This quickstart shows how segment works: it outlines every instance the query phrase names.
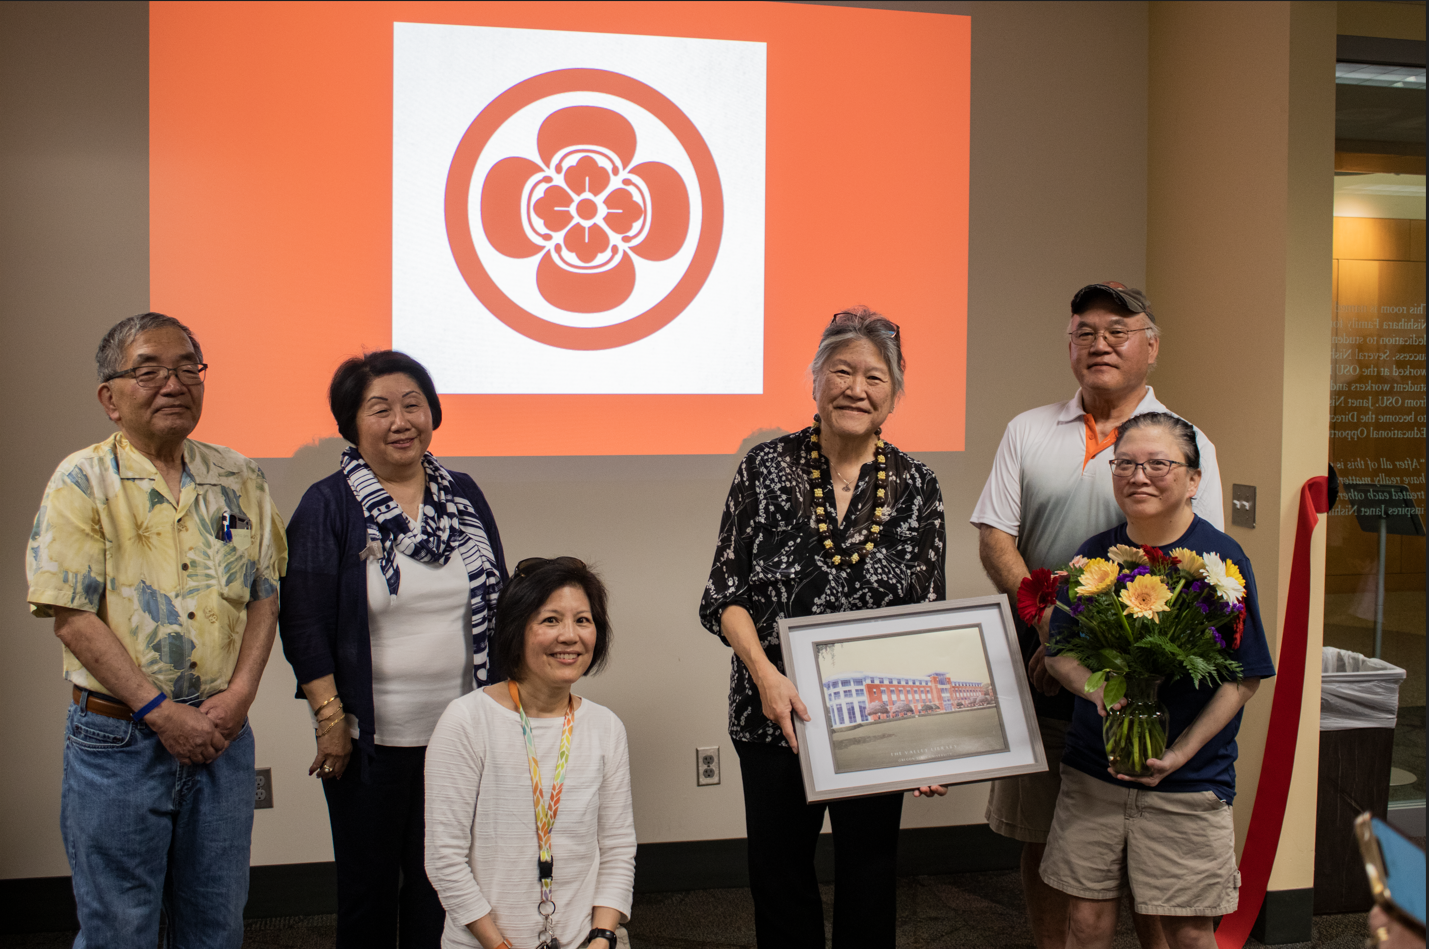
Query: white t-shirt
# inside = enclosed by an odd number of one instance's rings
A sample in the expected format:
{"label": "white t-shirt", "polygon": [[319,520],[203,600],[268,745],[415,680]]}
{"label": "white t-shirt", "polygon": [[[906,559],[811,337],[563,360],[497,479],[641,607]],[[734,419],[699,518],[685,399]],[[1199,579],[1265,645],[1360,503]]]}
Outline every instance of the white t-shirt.
{"label": "white t-shirt", "polygon": [[424,563],[399,552],[396,556],[401,579],[398,595],[390,595],[377,559],[367,561],[368,613],[372,662],[376,744],[388,746],[417,747],[426,745],[437,722],[448,704],[473,689],[473,647],[471,633],[470,583],[463,558],[454,552],[446,564]]}
{"label": "white t-shirt", "polygon": [[[994,527],[1018,538],[1017,546],[1029,570],[1055,568],[1070,561],[1084,541],[1126,520],[1115,499],[1109,463],[1114,448],[1110,445],[1084,464],[1087,440],[1080,388],[1070,401],[1039,407],[1016,416],[1007,426],[987,482],[970,519],[973,524]],[[1192,510],[1218,529],[1224,529],[1222,490],[1214,444],[1197,428],[1202,477]],[[1175,414],[1157,400],[1151,386],[1132,415],[1156,412]]]}
{"label": "white t-shirt", "polygon": [[[479,689],[450,704],[433,733],[426,753],[425,814],[425,867],[448,915],[441,945],[446,949],[480,946],[465,925],[493,912],[499,931],[518,949],[535,946],[540,929],[536,826],[528,758],[519,716]],[[562,796],[552,836],[556,933],[562,946],[580,946],[591,927],[592,908],[597,905],[614,908],[628,918],[631,907],[636,847],[626,731],[616,715],[604,707],[585,699],[576,710]],[[558,754],[563,718],[531,718],[544,798],[549,794]]]}

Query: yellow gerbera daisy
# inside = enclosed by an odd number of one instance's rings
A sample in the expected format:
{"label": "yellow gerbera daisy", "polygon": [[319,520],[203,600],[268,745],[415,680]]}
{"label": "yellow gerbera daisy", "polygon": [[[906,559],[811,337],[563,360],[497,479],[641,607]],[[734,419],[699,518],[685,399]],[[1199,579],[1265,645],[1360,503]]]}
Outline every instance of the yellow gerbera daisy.
{"label": "yellow gerbera daisy", "polygon": [[1119,544],[1111,548],[1108,553],[1108,559],[1122,565],[1148,565],[1149,561],[1146,555],[1140,548],[1126,545]]}
{"label": "yellow gerbera daisy", "polygon": [[1169,611],[1168,601],[1171,595],[1170,591],[1159,577],[1145,575],[1136,578],[1122,591],[1120,598],[1128,613],[1137,618],[1149,619],[1159,624],[1159,613]]}
{"label": "yellow gerbera daisy", "polygon": [[1227,576],[1240,583],[1243,588],[1245,584],[1244,576],[1239,570],[1236,564],[1232,561],[1226,560],[1224,564]]}
{"label": "yellow gerbera daisy", "polygon": [[1106,560],[1098,558],[1088,561],[1081,574],[1079,585],[1076,590],[1077,596],[1093,596],[1111,589],[1120,571],[1116,565]]}
{"label": "yellow gerbera daisy", "polygon": [[1170,551],[1170,556],[1177,558],[1179,562],[1178,567],[1181,572],[1192,577],[1199,577],[1204,566],[1204,560],[1196,553],[1186,548],[1177,548]]}

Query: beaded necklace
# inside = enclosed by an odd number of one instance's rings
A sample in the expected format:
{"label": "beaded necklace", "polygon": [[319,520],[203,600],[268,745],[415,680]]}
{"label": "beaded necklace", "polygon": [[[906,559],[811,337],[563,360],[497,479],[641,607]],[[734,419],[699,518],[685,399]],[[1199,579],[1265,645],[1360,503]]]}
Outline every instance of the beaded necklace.
{"label": "beaded necklace", "polygon": [[887,479],[886,446],[881,437],[881,429],[876,430],[875,465],[876,502],[872,523],[869,528],[871,539],[862,545],[862,549],[847,554],[839,551],[834,542],[824,498],[824,484],[830,484],[829,490],[833,490],[831,480],[823,475],[826,470],[831,471],[827,457],[820,451],[820,420],[816,415],[810,436],[809,457],[811,463],[810,476],[814,500],[816,521],[823,550],[834,566],[853,566],[874,549],[883,522],[887,519],[885,506]]}

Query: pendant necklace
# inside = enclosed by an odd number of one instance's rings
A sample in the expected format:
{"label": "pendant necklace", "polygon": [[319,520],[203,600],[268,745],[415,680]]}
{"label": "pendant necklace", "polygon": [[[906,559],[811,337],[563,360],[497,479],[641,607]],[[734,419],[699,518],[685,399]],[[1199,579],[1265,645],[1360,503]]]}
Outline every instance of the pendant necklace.
{"label": "pendant necklace", "polygon": [[554,915],[556,905],[551,898],[553,879],[552,831],[559,807],[564,781],[564,772],[569,759],[574,719],[574,696],[569,697],[564,719],[555,772],[548,800],[543,799],[540,773],[532,728],[521,701],[518,687],[514,681],[508,680],[509,692],[519,714],[527,750],[534,802],[538,848],[538,876],[541,898],[537,909],[543,921],[536,949],[561,949],[555,932]]}

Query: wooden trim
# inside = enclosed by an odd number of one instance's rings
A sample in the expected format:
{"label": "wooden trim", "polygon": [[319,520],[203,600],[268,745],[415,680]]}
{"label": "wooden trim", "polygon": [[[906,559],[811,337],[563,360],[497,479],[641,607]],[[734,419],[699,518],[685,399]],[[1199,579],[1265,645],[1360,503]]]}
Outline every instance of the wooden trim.
{"label": "wooden trim", "polygon": [[1380,173],[1426,175],[1426,159],[1423,154],[1415,155],[1373,154],[1335,151],[1334,171],[1339,172]]}

